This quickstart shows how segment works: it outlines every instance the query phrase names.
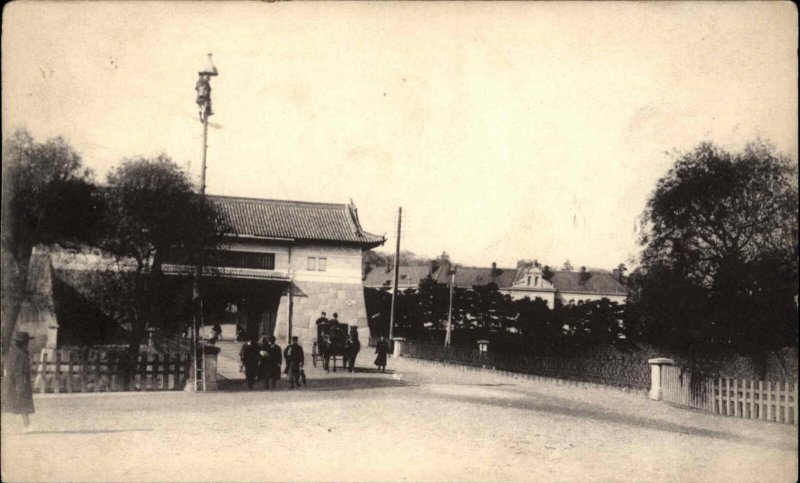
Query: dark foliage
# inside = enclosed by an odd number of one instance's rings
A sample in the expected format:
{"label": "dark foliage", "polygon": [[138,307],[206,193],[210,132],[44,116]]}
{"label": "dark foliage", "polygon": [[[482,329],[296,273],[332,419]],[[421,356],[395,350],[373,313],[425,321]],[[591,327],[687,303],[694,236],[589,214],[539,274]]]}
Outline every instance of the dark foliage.
{"label": "dark foliage", "polygon": [[[621,306],[606,299],[566,306],[559,304],[552,310],[541,298],[514,300],[499,292],[495,284],[470,289],[458,288],[454,289],[452,345],[474,347],[477,340],[486,339],[490,341],[494,350],[532,354],[561,354],[591,346],[612,344],[625,346],[629,341],[627,320]],[[418,289],[410,289],[397,294],[394,335],[440,343],[444,341],[449,305],[449,288],[425,279]],[[388,335],[391,294],[388,290],[365,289],[366,304],[372,334]]]}
{"label": "dark foliage", "polygon": [[172,277],[165,277],[162,272],[162,264],[165,256],[186,261],[190,267],[201,261],[207,249],[214,247],[225,228],[219,215],[210,204],[193,192],[191,183],[183,172],[165,154],[153,159],[139,158],[125,161],[108,175],[108,187],[104,192],[103,232],[98,245],[105,251],[115,256],[127,270],[125,274],[114,273],[101,291],[100,297],[108,298],[106,306],[116,311],[116,319],[130,327],[129,360],[134,365],[147,327],[159,327],[171,329],[185,321],[186,302],[186,276],[180,284]]}
{"label": "dark foliage", "polygon": [[754,143],[740,153],[731,153],[711,144],[704,144],[680,157],[670,172],[659,181],[643,216],[647,229],[641,241],[644,247],[641,266],[629,276],[629,285],[633,290],[631,311],[636,313],[635,329],[646,341],[685,351],[733,350],[746,356],[797,344],[798,229],[796,165],[763,143]]}
{"label": "dark foliage", "polygon": [[3,143],[2,181],[2,258],[3,262],[2,339],[3,352],[7,347],[15,324],[26,283],[28,266],[34,246],[41,244],[73,244],[90,242],[96,230],[99,218],[98,202],[91,172],[83,167],[80,155],[61,138],[50,139],[42,143],[36,142],[27,131],[19,130]]}

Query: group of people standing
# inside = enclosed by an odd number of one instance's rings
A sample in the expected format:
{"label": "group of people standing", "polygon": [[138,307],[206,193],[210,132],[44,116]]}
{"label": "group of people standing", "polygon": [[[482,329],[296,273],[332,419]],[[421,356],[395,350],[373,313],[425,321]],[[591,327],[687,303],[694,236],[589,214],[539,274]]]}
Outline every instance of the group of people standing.
{"label": "group of people standing", "polygon": [[275,336],[264,336],[259,340],[253,338],[245,343],[242,347],[240,354],[242,369],[245,373],[248,389],[252,390],[257,379],[264,381],[265,389],[276,389],[277,382],[281,377],[281,370],[283,359],[286,363],[286,369],[282,372],[288,375],[290,388],[300,387],[301,381],[305,385],[304,362],[303,348],[298,344],[298,337],[292,337],[292,343],[283,350],[277,345]]}

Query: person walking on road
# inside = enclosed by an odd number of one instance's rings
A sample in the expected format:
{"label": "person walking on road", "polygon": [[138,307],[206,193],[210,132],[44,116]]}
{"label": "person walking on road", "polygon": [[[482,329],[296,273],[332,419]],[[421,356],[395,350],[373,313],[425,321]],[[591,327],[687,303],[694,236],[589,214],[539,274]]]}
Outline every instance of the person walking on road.
{"label": "person walking on road", "polygon": [[254,336],[243,345],[240,354],[240,358],[246,377],[248,389],[252,391],[259,369],[260,356],[259,353],[259,347],[256,338]]}
{"label": "person walking on road", "polygon": [[292,344],[287,347],[284,352],[284,356],[286,361],[290,384],[290,388],[294,389],[295,385],[300,386],[301,373],[304,365],[304,357],[303,348],[298,343],[298,336],[292,336]]}
{"label": "person walking on road", "polygon": [[375,354],[377,354],[377,356],[374,363],[378,368],[381,372],[385,372],[387,361],[387,357],[389,350],[389,346],[384,336],[381,336],[379,341],[377,342]]}
{"label": "person walking on road", "polygon": [[266,353],[265,388],[267,384],[272,390],[276,390],[276,384],[281,376],[282,352],[280,347],[276,343],[276,338],[273,336],[269,336],[268,340],[268,344],[265,349]]}
{"label": "person walking on road", "polygon": [[35,412],[33,403],[30,360],[28,352],[28,342],[31,336],[26,332],[18,332],[8,352],[3,370],[2,393],[2,411],[21,415],[25,433],[30,430],[30,415]]}

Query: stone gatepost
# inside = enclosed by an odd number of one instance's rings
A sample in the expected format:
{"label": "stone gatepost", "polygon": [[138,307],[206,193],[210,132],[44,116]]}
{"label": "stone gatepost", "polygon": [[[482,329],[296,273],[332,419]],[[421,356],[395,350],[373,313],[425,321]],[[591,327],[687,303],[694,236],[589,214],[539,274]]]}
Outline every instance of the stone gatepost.
{"label": "stone gatepost", "polygon": [[653,400],[662,400],[662,367],[666,365],[674,365],[674,360],[667,358],[655,358],[647,360],[651,368],[651,388],[649,394],[649,398]]}
{"label": "stone gatepost", "polygon": [[155,347],[155,334],[157,331],[157,329],[151,327],[146,329],[147,335],[147,344],[149,348],[154,349]]}
{"label": "stone gatepost", "polygon": [[59,325],[49,325],[47,332],[47,336],[45,346],[46,350],[47,349],[53,350],[57,348],[57,341]]}
{"label": "stone gatepost", "polygon": [[[59,326],[56,323],[47,327],[46,338],[44,342],[44,346],[39,349],[39,354],[38,358],[39,362],[44,362],[45,356],[48,362],[55,362],[55,352],[57,348],[57,339]],[[44,371],[40,370],[35,377],[33,383],[34,392],[38,387],[43,386],[46,382],[43,375]],[[68,359],[62,362],[69,362]]]}
{"label": "stone gatepost", "polygon": [[217,391],[218,389],[217,371],[218,359],[218,355],[221,349],[219,347],[203,345],[205,387],[205,391]]}
{"label": "stone gatepost", "polygon": [[394,344],[394,348],[392,356],[396,358],[402,357],[401,356],[404,343],[406,340],[406,338],[400,337],[395,337],[394,339],[393,337]]}
{"label": "stone gatepost", "polygon": [[[218,355],[221,349],[214,346],[202,345],[197,351],[197,356],[203,358],[197,363],[202,363],[204,368],[205,388],[204,388],[202,379],[198,379],[198,391],[218,391],[218,378],[217,373],[218,359]],[[194,392],[194,382],[190,367],[189,376],[184,387],[184,392]],[[193,362],[191,359],[188,363],[191,366]],[[202,375],[198,370],[198,376]]]}

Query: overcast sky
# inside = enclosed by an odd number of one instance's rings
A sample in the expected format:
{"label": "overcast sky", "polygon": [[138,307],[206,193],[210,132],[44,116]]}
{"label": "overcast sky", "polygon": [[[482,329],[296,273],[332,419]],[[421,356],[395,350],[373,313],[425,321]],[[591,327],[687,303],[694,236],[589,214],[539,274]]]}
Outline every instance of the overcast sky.
{"label": "overcast sky", "polygon": [[397,206],[404,207],[403,248],[429,256],[447,250],[455,261],[463,264],[513,266],[518,258],[609,268],[637,254],[635,227],[650,192],[674,160],[667,152],[689,149],[707,139],[734,150],[760,136],[797,159],[797,12],[790,3],[342,3],[17,3],[4,9],[2,48],[3,136],[22,126],[39,139],[61,135],[78,150],[100,180],[124,157],[165,153],[199,175],[202,129],[197,117],[194,86],[207,52],[213,52],[220,75],[212,80],[214,111],[208,151],[208,191],[215,194],[331,202],[355,201],[365,230],[390,236],[384,250],[393,250]]}

